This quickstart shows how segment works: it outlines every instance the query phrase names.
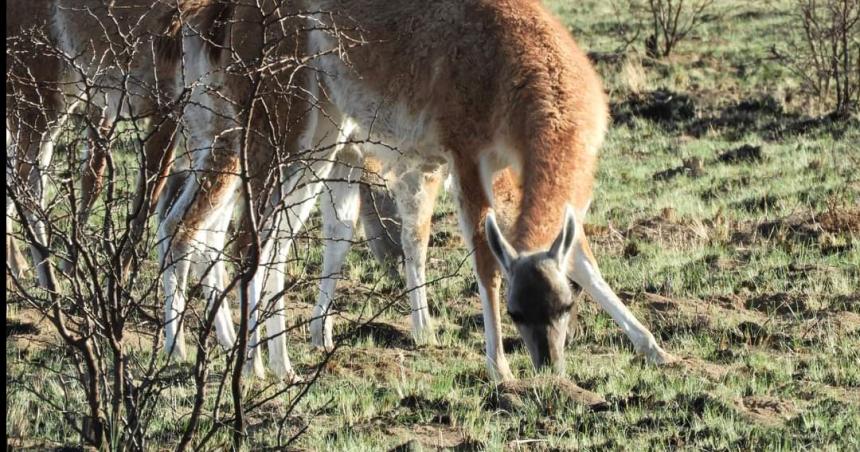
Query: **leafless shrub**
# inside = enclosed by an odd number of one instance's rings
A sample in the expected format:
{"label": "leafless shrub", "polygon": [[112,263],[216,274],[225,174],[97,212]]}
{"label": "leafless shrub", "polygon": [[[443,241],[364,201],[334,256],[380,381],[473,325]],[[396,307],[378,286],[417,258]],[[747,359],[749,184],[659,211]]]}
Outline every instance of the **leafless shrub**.
{"label": "leafless shrub", "polygon": [[[194,89],[220,94],[200,80],[181,79],[179,89],[169,91],[158,83],[148,84],[140,72],[140,61],[157,60],[157,42],[164,37],[127,25],[109,4],[96,2],[78,12],[89,20],[100,20],[93,42],[111,43],[107,51],[71,54],[43,26],[7,31],[7,127],[13,130],[11,147],[7,131],[7,243],[11,237],[31,247],[35,266],[43,269],[41,281],[7,263],[7,283],[18,293],[17,306],[47,319],[60,339],[47,345],[59,348],[60,367],[42,366],[26,356],[17,364],[39,369],[62,384],[63,396],[47,395],[25,375],[12,375],[6,394],[22,391],[35,398],[40,409],[54,413],[88,445],[111,450],[147,450],[155,444],[207,449],[227,435],[236,449],[248,440],[248,419],[272,400],[289,396],[290,402],[277,414],[278,436],[266,440],[267,446],[284,447],[305,430],[285,424],[344,340],[380,315],[382,310],[355,322],[330,351],[323,353],[304,382],[278,381],[264,383],[263,389],[249,387],[242,373],[249,338],[270,315],[282,315],[260,306],[257,326],[249,324],[248,288],[258,270],[259,251],[268,238],[258,227],[289,206],[270,204],[286,173],[313,165],[314,149],[286,154],[284,142],[293,131],[276,122],[274,104],[297,93],[294,83],[297,60],[282,50],[291,44],[279,30],[290,17],[262,13],[264,37],[258,58],[241,60],[237,48],[223,47],[232,57],[225,70],[247,83],[249,94],[236,117],[227,118],[240,135],[233,155],[240,163],[230,176],[241,180],[239,202],[245,222],[228,235],[223,249],[210,250],[233,271],[216,291],[202,283],[214,270],[214,260],[197,267],[191,290],[207,294],[208,310],[188,302],[181,315],[196,355],[190,366],[163,356],[165,319],[161,281],[167,270],[155,257],[157,247],[171,247],[176,237],[159,237],[150,224],[161,186],[166,186],[161,196],[169,198],[187,180],[205,181],[225,174],[177,170],[176,161],[194,160],[198,148],[190,147],[175,156],[165,148],[175,141],[191,140],[182,114],[189,108],[209,108],[188,95]],[[236,344],[224,351],[212,339],[216,313],[237,292],[242,315]],[[191,395],[176,416],[168,439],[153,440],[153,424],[165,422],[163,405],[176,385],[190,385]],[[69,96],[66,81],[40,76],[37,67],[46,61],[74,74],[86,97]],[[253,141],[273,151],[266,168],[250,167]],[[81,104],[58,134],[47,132],[58,123],[58,111],[74,101]],[[156,154],[170,160],[175,173],[168,179],[151,165]],[[136,110],[133,100],[142,95],[154,99],[151,110]],[[100,187],[82,189],[78,181],[101,173]],[[53,156],[44,157],[47,142],[59,144]],[[165,129],[170,139],[160,145],[155,142]],[[90,153],[81,161],[76,151],[85,146]],[[407,298],[404,291],[381,309]],[[103,105],[98,101],[113,96],[120,101]],[[320,275],[302,275],[311,286]],[[48,101],[57,95],[65,98],[56,105]],[[323,243],[319,237],[304,237],[311,243]],[[262,172],[265,183],[251,183]],[[233,250],[233,243],[244,243],[245,249]],[[274,300],[285,294],[267,294]],[[67,443],[71,438],[53,438]]]}
{"label": "leafless shrub", "polygon": [[648,0],[648,6],[651,16],[651,25],[654,33],[646,40],[646,50],[651,57],[659,56],[668,57],[679,42],[686,38],[696,27],[702,23],[706,12],[713,4],[715,0]]}
{"label": "leafless shrub", "polygon": [[794,14],[796,32],[787,34],[790,38],[785,46],[771,48],[773,55],[803,81],[804,90],[816,99],[819,107],[829,110],[834,117],[847,117],[860,106],[860,0],[796,0]]}
{"label": "leafless shrub", "polygon": [[625,8],[633,14],[636,25],[626,27],[636,29],[636,32],[628,31],[624,34],[623,40],[629,43],[638,38],[643,30],[651,30],[645,39],[646,55],[652,58],[664,58],[669,56],[679,43],[685,39],[699,26],[706,20],[714,5],[714,0],[622,0],[623,3],[613,2],[613,9],[618,10]]}

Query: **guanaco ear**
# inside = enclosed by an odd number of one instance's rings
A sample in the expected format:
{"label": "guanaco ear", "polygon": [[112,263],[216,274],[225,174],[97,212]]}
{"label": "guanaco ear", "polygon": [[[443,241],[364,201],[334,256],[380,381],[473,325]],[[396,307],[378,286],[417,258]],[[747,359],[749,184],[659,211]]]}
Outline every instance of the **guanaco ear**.
{"label": "guanaco ear", "polygon": [[489,246],[499,263],[506,273],[509,273],[511,265],[518,256],[516,251],[507,241],[504,237],[497,224],[492,210],[487,216],[485,226],[486,235]]}
{"label": "guanaco ear", "polygon": [[573,248],[576,230],[575,216],[571,207],[566,204],[563,224],[560,232],[550,248],[549,254],[558,262],[559,266],[563,268],[567,261],[569,254]]}

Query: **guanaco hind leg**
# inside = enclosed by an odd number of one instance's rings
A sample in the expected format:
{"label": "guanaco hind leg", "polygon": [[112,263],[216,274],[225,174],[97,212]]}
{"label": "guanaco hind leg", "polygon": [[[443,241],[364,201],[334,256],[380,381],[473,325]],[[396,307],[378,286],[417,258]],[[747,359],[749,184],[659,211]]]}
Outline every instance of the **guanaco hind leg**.
{"label": "guanaco hind leg", "polygon": [[[333,349],[333,319],[329,314],[334,300],[337,281],[343,277],[341,271],[352,241],[359,212],[359,181],[362,172],[360,156],[352,158],[341,156],[338,163],[333,170],[330,179],[321,195],[321,206],[323,221],[324,256],[318,300],[314,308],[310,326],[312,345],[329,350]],[[344,149],[344,153],[354,153]]]}
{"label": "guanaco hind leg", "polygon": [[433,208],[442,177],[442,169],[440,165],[430,169],[420,166],[416,169],[407,164],[405,168],[400,170],[395,168],[395,180],[392,186],[392,190],[402,222],[401,239],[404,255],[404,271],[406,278],[406,288],[409,295],[412,312],[412,332],[414,340],[418,343],[435,343],[436,339],[428,306],[426,284],[426,266],[427,252]]}

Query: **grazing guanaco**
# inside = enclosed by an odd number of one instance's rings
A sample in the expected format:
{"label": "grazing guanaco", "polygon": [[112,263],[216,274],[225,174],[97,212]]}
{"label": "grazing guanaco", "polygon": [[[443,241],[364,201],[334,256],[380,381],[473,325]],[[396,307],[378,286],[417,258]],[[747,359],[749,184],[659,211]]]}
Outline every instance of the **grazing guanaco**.
{"label": "grazing guanaco", "polygon": [[[333,109],[341,114],[345,130],[370,142],[361,151],[380,160],[397,177],[392,189],[403,221],[403,246],[406,259],[407,288],[411,290],[413,332],[419,341],[433,338],[426,298],[424,268],[432,202],[438,181],[438,168],[446,161],[455,178],[463,237],[473,253],[484,317],[487,361],[491,374],[500,379],[513,378],[502,348],[499,292],[502,273],[508,277],[507,309],[527,346],[534,364],[563,370],[564,345],[572,299],[569,277],[591,295],[618,323],[639,351],[658,364],[673,360],[605,283],[587,243],[582,224],[590,204],[597,156],[608,124],[608,103],[599,76],[567,31],[539,2],[528,0],[445,0],[434,2],[395,0],[303,0],[298,8],[313,12],[308,54],[321,56],[310,61]],[[498,228],[493,213],[493,175],[510,166],[517,173],[522,196],[510,243]]]}

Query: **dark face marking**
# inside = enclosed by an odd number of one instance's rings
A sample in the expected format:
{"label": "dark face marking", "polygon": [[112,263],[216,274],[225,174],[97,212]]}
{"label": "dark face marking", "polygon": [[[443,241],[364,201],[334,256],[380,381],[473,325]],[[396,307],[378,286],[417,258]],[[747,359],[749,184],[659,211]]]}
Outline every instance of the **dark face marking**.
{"label": "dark face marking", "polygon": [[489,247],[508,277],[507,309],[515,323],[536,367],[551,366],[558,372],[564,373],[564,348],[573,300],[566,273],[567,262],[570,257],[576,242],[576,221],[572,208],[568,205],[565,209],[564,219],[561,230],[546,252],[520,253],[508,243],[495,221],[493,213],[487,216],[485,227]]}
{"label": "dark face marking", "polygon": [[550,366],[559,371],[563,371],[563,354],[569,316],[574,305],[571,289],[556,260],[541,254],[526,257],[517,260],[511,268],[507,302],[508,313],[515,323],[536,367]]}
{"label": "dark face marking", "polygon": [[538,324],[546,324],[569,312],[573,306],[572,299],[572,294],[566,279],[561,274],[557,264],[551,259],[536,257],[523,259],[515,264],[511,272],[511,279],[509,283],[507,308],[512,319],[519,323]]}

